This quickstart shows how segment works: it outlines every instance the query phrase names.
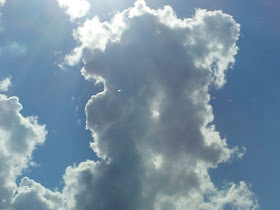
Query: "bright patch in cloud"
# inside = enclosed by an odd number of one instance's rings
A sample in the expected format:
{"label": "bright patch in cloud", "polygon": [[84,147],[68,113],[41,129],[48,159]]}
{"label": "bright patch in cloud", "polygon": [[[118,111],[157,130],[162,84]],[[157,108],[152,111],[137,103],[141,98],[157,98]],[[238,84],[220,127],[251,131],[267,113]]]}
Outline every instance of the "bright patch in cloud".
{"label": "bright patch in cloud", "polygon": [[3,6],[5,4],[6,0],[0,0],[0,6]]}
{"label": "bright patch in cloud", "polygon": [[90,6],[89,2],[86,0],[58,0],[59,6],[65,9],[66,9],[66,13],[70,16],[70,20],[72,21],[76,19],[84,16],[89,12]]}
{"label": "bright patch in cloud", "polygon": [[5,80],[0,81],[0,92],[4,92],[9,90],[8,89],[11,85],[11,77],[8,77],[4,79]]}

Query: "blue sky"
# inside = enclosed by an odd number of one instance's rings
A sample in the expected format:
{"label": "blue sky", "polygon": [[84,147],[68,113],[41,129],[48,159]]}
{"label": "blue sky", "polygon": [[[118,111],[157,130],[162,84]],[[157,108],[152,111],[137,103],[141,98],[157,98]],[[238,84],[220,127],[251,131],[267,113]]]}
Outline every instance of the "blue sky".
{"label": "blue sky", "polygon": [[[109,23],[112,33],[103,32],[93,17],[98,16],[101,23],[114,17],[116,13],[133,6],[134,2],[129,0],[111,1],[84,0],[60,1],[53,0],[29,1],[7,0],[1,8],[0,27],[0,81],[11,77],[11,86],[0,93],[8,97],[17,96],[23,108],[20,112],[23,117],[38,116],[38,123],[46,126],[47,134],[39,141],[37,137],[20,135],[21,130],[10,130],[30,145],[45,143],[25,152],[22,159],[30,163],[18,166],[21,170],[10,180],[6,179],[7,174],[0,172],[0,183],[11,195],[17,192],[17,196],[4,197],[0,191],[0,200],[5,200],[5,205],[0,204],[0,209],[25,209],[39,207],[43,209],[82,209],[109,208],[113,206],[117,209],[197,209],[277,209],[277,193],[280,186],[279,177],[279,134],[277,126],[279,122],[279,77],[277,52],[280,46],[280,27],[278,23],[280,4],[276,1],[237,1],[175,0],[146,1],[145,13],[135,6],[135,10],[142,14],[124,19],[125,29],[120,22]],[[199,14],[207,28],[186,30],[186,36],[198,43],[220,45],[225,49],[224,54],[214,48],[210,50],[198,45],[189,45],[186,54],[173,41],[181,43],[183,29],[173,29],[171,16],[166,15],[166,25],[159,21],[165,16],[159,12],[155,15],[146,11],[155,10],[169,4],[179,19],[195,17],[196,9],[221,10],[222,15],[203,12]],[[202,57],[208,53],[216,56],[221,66],[210,76],[203,76],[208,64]],[[199,123],[201,120],[217,126],[203,137],[193,137],[200,126],[209,127]],[[3,153],[1,171],[8,165],[8,157],[18,157],[16,152],[0,146]],[[104,84],[94,84],[95,75],[102,76],[108,87],[107,93],[90,100],[92,96],[103,90]],[[145,106],[151,107],[153,117],[163,122],[146,122]],[[11,127],[4,119],[0,123],[0,140],[8,144],[4,134],[5,126]],[[195,99],[181,99],[177,92],[200,93]],[[80,18],[69,7],[77,1],[76,8],[80,5],[89,5],[81,8]],[[43,127],[37,128],[32,122],[23,129],[33,128],[34,135],[43,132]],[[150,156],[162,164],[150,170]],[[180,71],[168,74],[164,72],[179,68],[191,69],[185,74]],[[147,187],[155,178],[162,181],[151,190]],[[182,180],[183,190],[167,177]],[[230,187],[236,190],[234,200],[228,200]],[[233,66],[224,74],[222,64],[230,65],[235,57]],[[117,196],[111,193],[110,183],[116,183]],[[38,196],[38,200],[28,201],[30,191]],[[205,197],[190,204],[191,195]],[[5,105],[10,99],[0,99],[0,112]],[[45,202],[45,191],[55,198]],[[217,146],[202,144],[193,142],[212,142],[211,137]],[[141,197],[144,186],[147,192],[149,199]],[[214,121],[210,120],[213,112],[207,108],[208,102],[213,108]],[[238,22],[241,26],[239,38],[233,31],[238,29]],[[226,78],[227,83],[221,84],[214,79]],[[213,32],[212,38],[197,38]],[[14,181],[12,189],[3,185]],[[154,39],[148,34],[154,32],[159,36]],[[128,196],[129,189],[135,189],[132,197]],[[243,146],[247,149],[242,159],[237,157],[244,153]],[[73,52],[81,46],[81,54]],[[228,141],[226,147],[222,142],[223,137]],[[236,43],[239,49],[236,55],[234,51]],[[66,196],[71,197],[75,202],[67,201]],[[178,166],[185,167],[185,171],[178,170]],[[195,66],[195,61],[201,62],[201,66]],[[90,146],[94,135],[97,140]],[[193,195],[186,189],[194,189]],[[240,181],[247,184],[243,189]],[[10,154],[4,156],[5,148]],[[211,100],[207,99],[209,89]],[[219,204],[217,197],[224,201]],[[221,132],[217,138],[215,131]],[[72,190],[77,186],[87,186]],[[163,30],[166,35],[159,35]],[[75,30],[78,35],[72,36]],[[75,56],[80,58],[76,63]],[[197,189],[203,189],[199,194]],[[34,162],[36,166],[29,165]],[[163,196],[158,198],[155,194]]]}

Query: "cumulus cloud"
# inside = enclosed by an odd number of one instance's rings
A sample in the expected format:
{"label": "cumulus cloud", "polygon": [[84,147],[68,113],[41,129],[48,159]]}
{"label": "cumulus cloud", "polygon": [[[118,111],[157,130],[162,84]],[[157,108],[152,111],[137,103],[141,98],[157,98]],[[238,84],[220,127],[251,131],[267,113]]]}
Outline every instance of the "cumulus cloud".
{"label": "cumulus cloud", "polygon": [[0,81],[0,92],[4,92],[9,90],[8,89],[11,85],[11,76],[8,77],[4,79],[5,80]]}
{"label": "cumulus cloud", "polygon": [[58,192],[53,192],[45,188],[38,183],[26,177],[24,177],[21,181],[21,182],[18,188],[17,193],[13,200],[12,201],[12,208],[10,209],[19,210],[31,210],[35,209],[46,210],[58,210],[63,209],[64,205],[64,200],[62,195]]}
{"label": "cumulus cloud", "polygon": [[81,71],[85,78],[89,80],[93,79],[104,85],[104,91],[92,96],[86,106],[86,125],[95,140],[90,144],[101,160],[96,162],[87,161],[73,167],[68,167],[64,176],[65,186],[63,193],[71,201],[67,204],[69,209],[175,209],[222,209],[229,206],[235,209],[257,209],[258,205],[250,188],[244,181],[239,184],[230,184],[226,189],[217,189],[212,182],[207,169],[217,167],[219,163],[228,161],[233,155],[239,154],[237,149],[228,147],[225,139],[221,139],[212,122],[214,118],[210,102],[209,88],[221,88],[226,82],[225,72],[233,63],[238,49],[235,43],[238,39],[240,27],[231,16],[219,11],[209,11],[198,9],[192,18],[182,20],[177,18],[175,13],[169,5],[157,11],[147,7],[143,0],[138,0],[133,7],[117,14],[109,22],[101,22],[98,17],[88,20],[74,31],[74,38],[81,44],[65,57],[65,64],[74,65],[81,61],[85,65]]}
{"label": "cumulus cloud", "polygon": [[228,208],[237,209],[258,209],[258,203],[249,185],[242,181],[238,184],[230,183],[221,189],[215,187],[208,172],[209,168],[216,168],[220,164],[241,153],[235,148],[229,148],[225,139],[221,138],[213,123],[214,118],[210,101],[209,88],[222,88],[226,81],[226,71],[233,63],[238,49],[235,43],[238,39],[240,27],[231,16],[218,11],[197,10],[195,15],[188,19],[178,19],[171,7],[167,6],[162,9],[154,10],[146,6],[145,1],[138,0],[134,6],[116,14],[109,22],[101,22],[98,17],[86,21],[74,31],[74,37],[79,44],[65,59],[64,65],[74,65],[82,61],[83,66],[81,73],[88,80],[93,80],[104,85],[103,91],[91,97],[85,107],[86,117],[86,128],[90,130],[94,139],[90,146],[100,159],[97,161],[89,160],[67,168],[63,177],[65,185],[62,192],[54,192],[25,177],[17,188],[15,184],[15,177],[27,166],[36,145],[43,142],[46,134],[44,126],[39,126],[35,117],[24,118],[20,114],[21,107],[17,98],[1,95],[0,106],[4,117],[0,119],[1,137],[0,153],[1,157],[0,184],[6,187],[0,190],[1,208],[22,209],[51,209],[84,210],[97,209],[101,210],[114,209],[164,210],[207,209],[215,210]]}
{"label": "cumulus cloud", "polygon": [[66,13],[70,16],[70,20],[72,21],[78,18],[80,18],[84,16],[89,12],[90,6],[89,2],[86,0],[58,0],[58,2],[59,6],[65,9],[66,9]]}
{"label": "cumulus cloud", "polygon": [[39,125],[37,121],[37,117],[32,116],[28,117],[23,117],[20,113],[22,106],[19,102],[18,98],[14,96],[12,97],[8,97],[5,95],[0,94],[0,166],[0,209],[4,209],[9,207],[14,194],[17,188],[16,183],[16,178],[20,175],[22,171],[28,167],[32,156],[32,152],[33,152],[37,145],[43,144],[47,132],[44,125]]}

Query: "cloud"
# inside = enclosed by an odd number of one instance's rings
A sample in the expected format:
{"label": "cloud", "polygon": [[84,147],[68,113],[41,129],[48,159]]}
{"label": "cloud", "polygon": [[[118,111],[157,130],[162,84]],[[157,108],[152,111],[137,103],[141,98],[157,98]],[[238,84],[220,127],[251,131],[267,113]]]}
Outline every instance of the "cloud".
{"label": "cloud", "polygon": [[1,143],[0,148],[1,161],[0,180],[1,187],[0,195],[2,208],[21,209],[60,209],[64,210],[115,209],[163,210],[208,209],[215,210],[228,208],[239,209],[259,209],[258,203],[249,185],[242,181],[238,184],[230,183],[222,188],[215,187],[208,172],[209,168],[216,168],[221,163],[241,154],[236,147],[229,148],[225,139],[221,138],[213,123],[214,118],[210,101],[209,88],[222,88],[226,81],[226,70],[234,64],[240,27],[231,16],[219,11],[198,10],[192,18],[182,20],[177,18],[175,12],[169,6],[156,10],[147,7],[143,0],[138,0],[134,6],[116,14],[109,22],[101,22],[97,17],[87,20],[74,31],[74,37],[79,44],[66,58],[63,65],[75,65],[81,61],[83,65],[81,73],[88,80],[93,80],[104,85],[104,91],[92,96],[86,105],[86,128],[91,131],[94,139],[90,146],[99,157],[98,161],[88,160],[77,165],[67,167],[63,177],[65,185],[62,192],[55,192],[26,177],[22,179],[20,185],[16,187],[15,180],[22,170],[26,168],[36,145],[44,142],[46,132],[45,127],[37,124],[37,117],[24,117],[19,113],[22,108],[17,97],[0,96],[0,101],[0,128]]}
{"label": "cloud", "polygon": [[5,4],[6,0],[0,0],[0,6],[3,6]]}
{"label": "cloud", "polygon": [[84,16],[89,12],[90,6],[89,2],[86,0],[58,0],[58,2],[59,6],[65,9],[66,9],[66,13],[70,16],[70,20],[72,21],[78,18],[80,18]]}
{"label": "cloud", "polygon": [[64,200],[62,195],[58,192],[53,192],[45,188],[38,183],[26,177],[24,177],[21,181],[21,182],[17,191],[17,195],[15,197],[12,202],[12,209],[25,210],[39,209],[42,210],[59,210],[63,208],[64,204]]}
{"label": "cloud", "polygon": [[4,209],[9,207],[14,194],[17,188],[16,183],[16,178],[20,175],[22,171],[28,167],[31,159],[32,153],[36,147],[36,146],[44,143],[47,132],[44,125],[39,125],[37,121],[37,117],[32,116],[28,117],[23,117],[20,113],[22,106],[19,102],[18,98],[14,96],[12,97],[8,97],[5,95],[0,94],[0,166],[0,209]]}
{"label": "cloud", "polygon": [[147,7],[144,1],[138,0],[135,6],[117,14],[109,22],[100,22],[98,17],[88,20],[74,31],[74,37],[80,45],[74,49],[72,53],[66,56],[64,65],[75,65],[81,61],[84,66],[81,71],[86,79],[103,83],[104,91],[93,96],[86,105],[86,124],[95,140],[90,144],[101,160],[96,162],[88,161],[72,167],[68,167],[64,176],[65,186],[63,193],[69,200],[68,209],[184,209],[222,209],[229,206],[235,209],[258,209],[258,204],[248,185],[244,181],[237,184],[229,184],[226,189],[217,189],[212,182],[207,169],[217,167],[219,163],[226,162],[234,155],[239,154],[237,148],[229,148],[225,139],[221,139],[212,122],[214,118],[210,102],[209,87],[222,88],[226,81],[226,71],[235,61],[234,57],[238,49],[235,43],[238,39],[240,27],[231,16],[219,11],[209,11],[198,9],[194,17],[182,20],[177,18],[171,7],[167,6],[162,9],[154,10]]}
{"label": "cloud", "polygon": [[4,79],[5,80],[0,81],[0,92],[4,92],[9,90],[8,89],[11,85],[11,76],[8,77]]}
{"label": "cloud", "polygon": [[25,55],[26,53],[26,49],[25,45],[21,44],[17,42],[12,42],[7,45],[2,47],[0,47],[0,55],[6,54],[15,55]]}

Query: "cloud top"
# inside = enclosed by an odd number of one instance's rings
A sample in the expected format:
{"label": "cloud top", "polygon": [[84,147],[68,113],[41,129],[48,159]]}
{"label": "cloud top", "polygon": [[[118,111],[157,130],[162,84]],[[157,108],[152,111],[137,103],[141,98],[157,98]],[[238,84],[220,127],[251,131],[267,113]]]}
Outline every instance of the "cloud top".
{"label": "cloud top", "polygon": [[8,77],[4,79],[5,80],[0,81],[0,92],[4,92],[9,90],[7,89],[12,85],[11,80],[11,76]]}
{"label": "cloud top", "polygon": [[70,17],[70,20],[73,21],[76,19],[80,18],[84,16],[89,12],[90,6],[89,2],[86,0],[58,0],[58,2],[59,6],[65,9],[66,9],[66,15],[67,13]]}

